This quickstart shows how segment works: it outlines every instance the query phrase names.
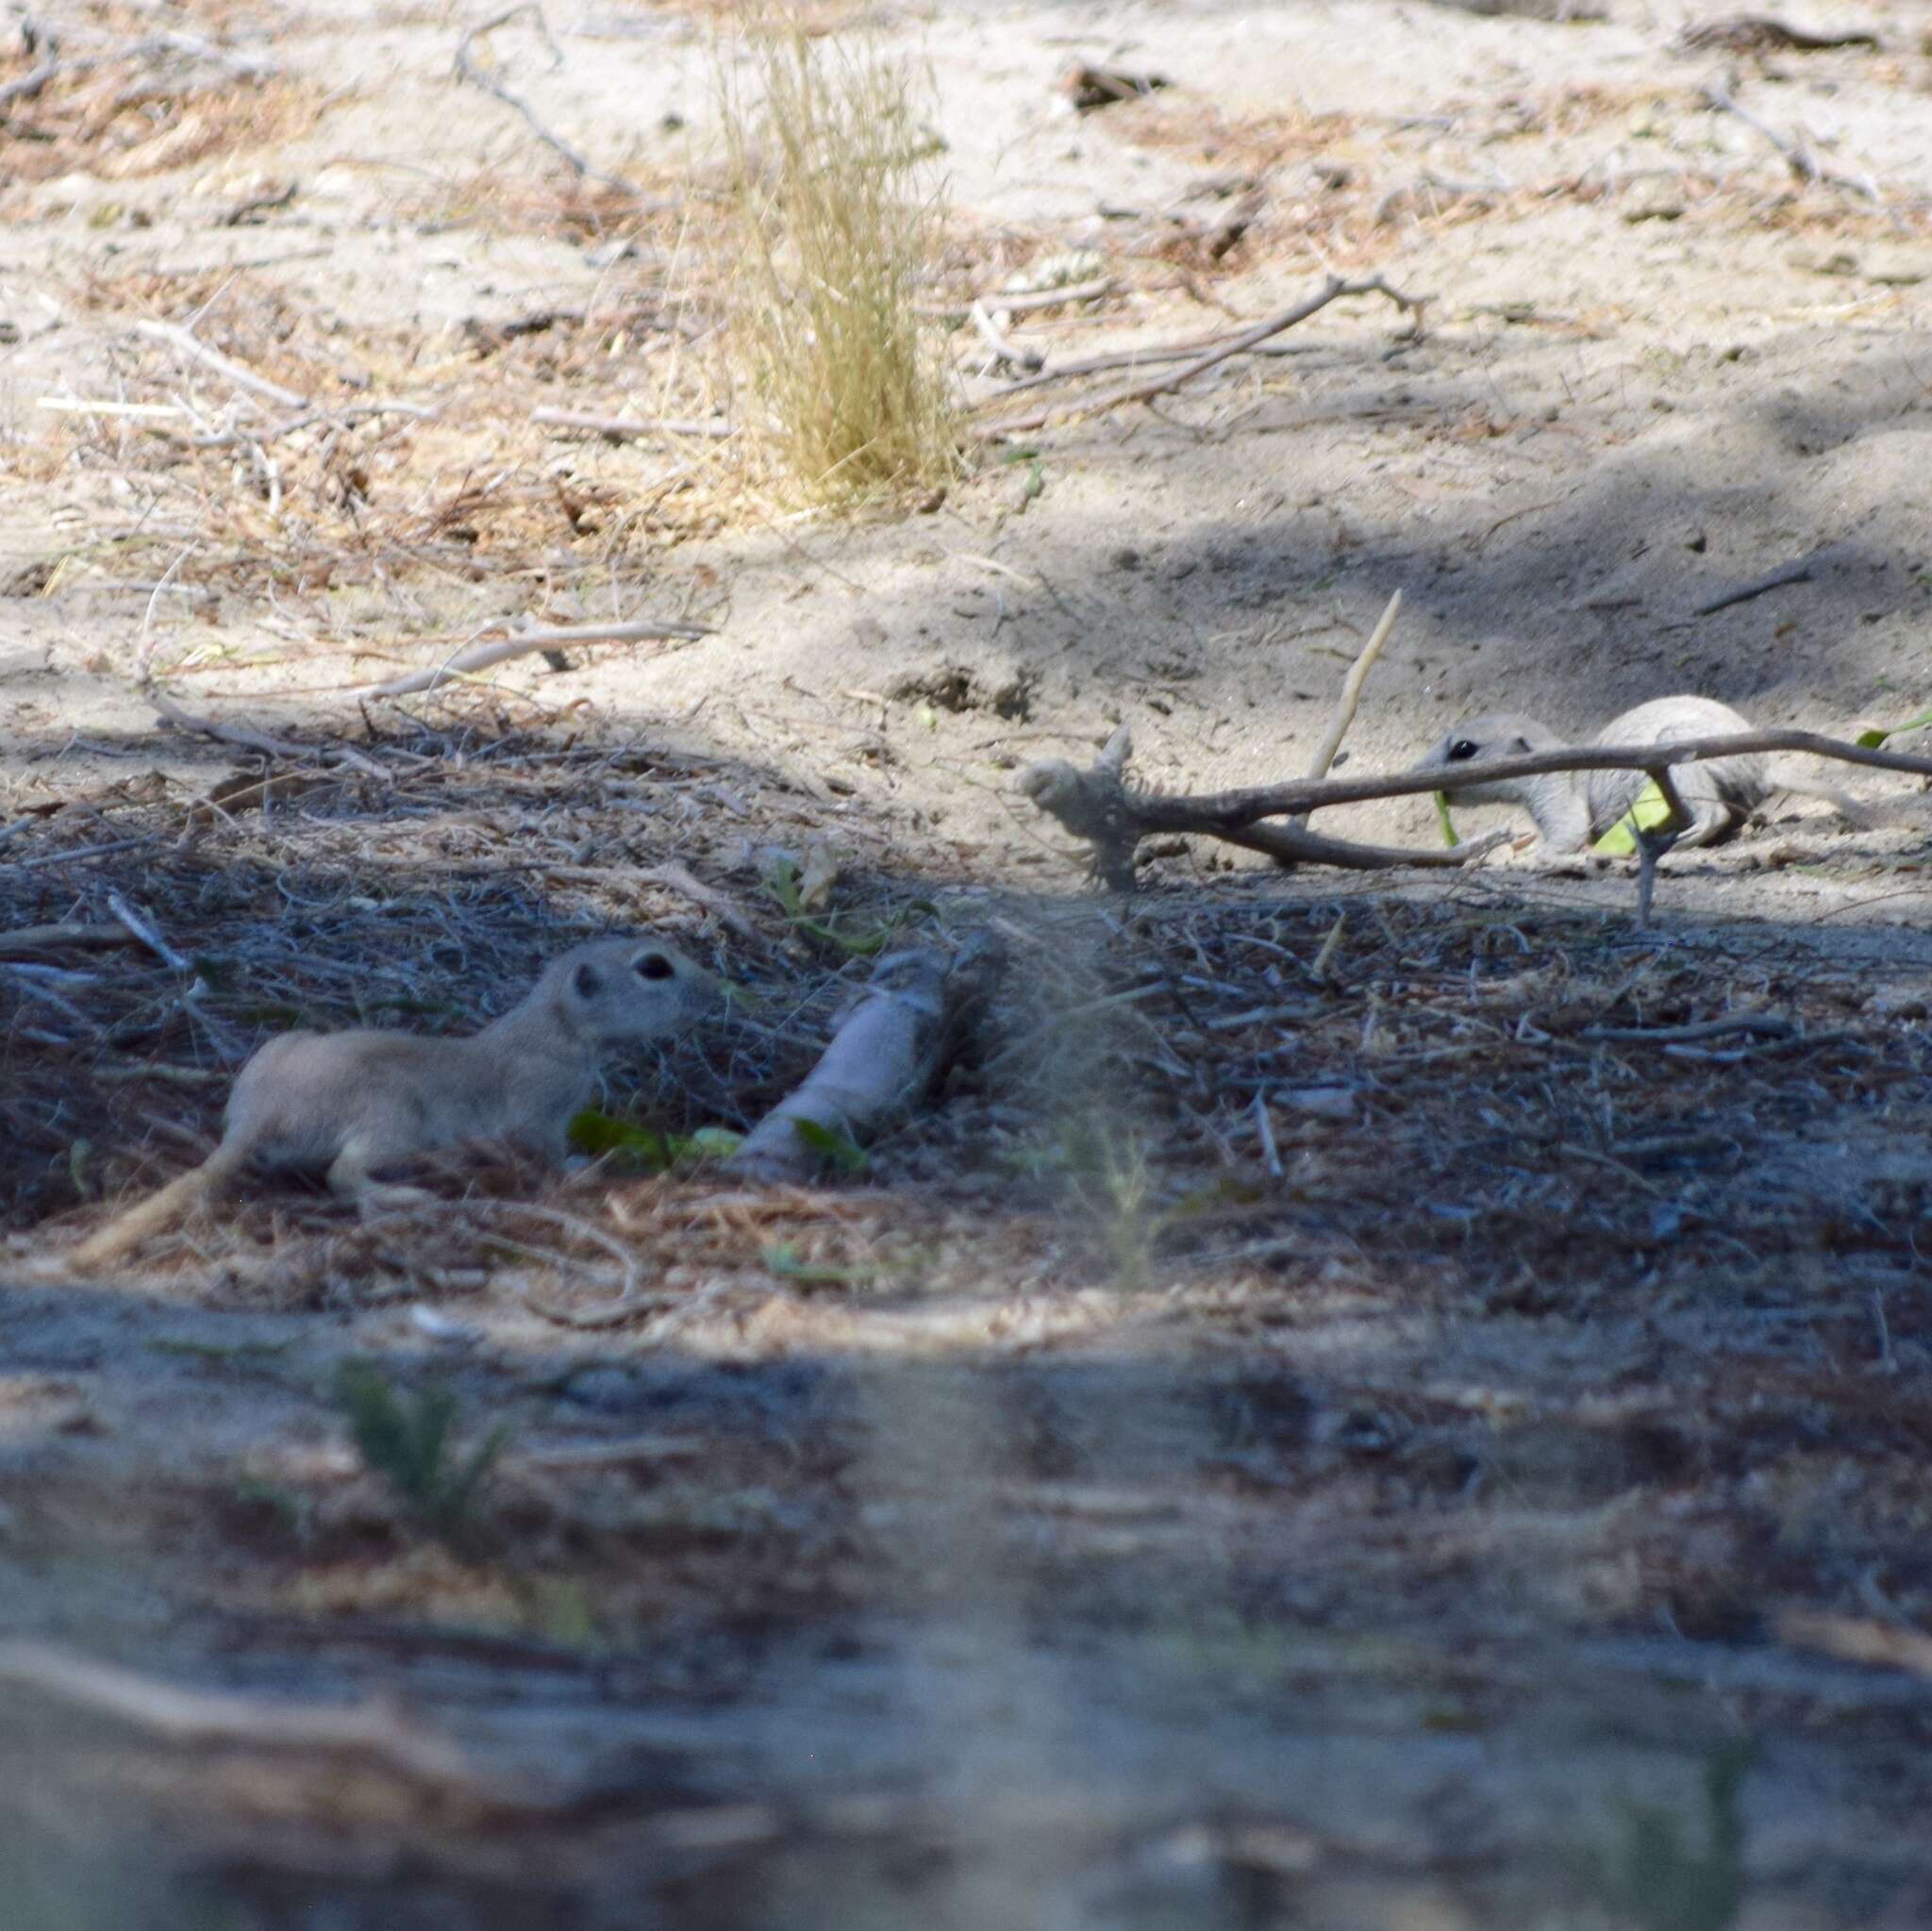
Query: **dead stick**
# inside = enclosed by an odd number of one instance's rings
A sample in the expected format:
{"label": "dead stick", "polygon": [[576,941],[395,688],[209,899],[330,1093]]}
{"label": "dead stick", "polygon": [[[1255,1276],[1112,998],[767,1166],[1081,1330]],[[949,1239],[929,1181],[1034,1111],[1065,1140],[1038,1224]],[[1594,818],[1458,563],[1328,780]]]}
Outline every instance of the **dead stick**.
{"label": "dead stick", "polygon": [[1413,848],[1373,845],[1327,838],[1297,823],[1284,825],[1259,824],[1217,834],[1224,841],[1262,853],[1288,866],[1303,861],[1330,864],[1340,869],[1373,871],[1404,867],[1453,869],[1471,864],[1510,838],[1505,829],[1495,829],[1474,841],[1464,841],[1453,848]]}
{"label": "dead stick", "polygon": [[[1189,359],[1230,339],[1225,335],[1195,339],[1188,343],[1105,352],[1072,362],[1058,363],[1039,373],[1009,381],[978,401],[973,408],[983,411],[1003,405],[1013,396],[1052,383],[1123,368],[1142,367]],[[1265,344],[1257,344],[1255,353],[1265,353]]]}
{"label": "dead stick", "polygon": [[1792,730],[1759,731],[1641,747],[1567,747],[1457,768],[1452,784],[1440,769],[1350,779],[1302,779],[1273,786],[1191,796],[1134,791],[1123,778],[1132,741],[1123,725],[1087,773],[1060,759],[1036,764],[1022,774],[1020,789],[1074,836],[1092,845],[1094,868],[1105,882],[1119,890],[1132,890],[1134,851],[1141,838],[1177,834],[1215,837],[1281,857],[1368,868],[1398,863],[1467,863],[1464,846],[1448,853],[1409,853],[1322,841],[1320,850],[1302,827],[1268,827],[1276,836],[1258,843],[1255,832],[1264,819],[1305,816],[1317,808],[1407,796],[1556,772],[1634,769],[1654,777],[1684,762],[1790,750],[1870,767],[1932,775],[1932,759],[1852,745],[1813,733]]}
{"label": "dead stick", "polygon": [[[1415,316],[1418,329],[1427,297],[1412,297],[1391,288],[1380,275],[1357,281],[1331,279],[1323,290],[1300,303],[1228,338],[1225,341],[1167,375],[1126,386],[1074,405],[1084,411],[1105,410],[1169,392],[1222,362],[1311,317],[1333,302],[1346,296],[1379,293]],[[974,428],[972,433],[976,440],[989,440],[1039,428],[1056,413],[1051,406],[1027,415]]]}
{"label": "dead stick", "polygon": [[1405,865],[1455,869],[1473,863],[1507,835],[1500,832],[1447,851],[1370,846],[1324,838],[1300,823],[1283,825],[1259,824],[1154,826],[1148,818],[1174,800],[1129,790],[1124,775],[1131,752],[1131,733],[1124,724],[1114,733],[1090,771],[1082,773],[1061,759],[1034,764],[1022,777],[1021,790],[1071,834],[1091,845],[1093,871],[1109,889],[1130,892],[1135,887],[1134,857],[1141,840],[1156,829],[1183,829],[1264,853],[1280,863],[1317,862],[1353,870],[1380,870]]}
{"label": "dead stick", "polygon": [[1812,580],[1811,562],[1807,560],[1784,567],[1696,607],[1694,616],[1705,617],[1755,599],[1780,588]]}
{"label": "dead stick", "polygon": [[1846,190],[1875,203],[1883,200],[1874,182],[1823,167],[1804,144],[1780,135],[1763,120],[1740,105],[1721,83],[1710,82],[1701,90],[1701,97],[1711,108],[1733,115],[1766,140],[1778,151],[1794,175],[1803,180],[1813,180]]}
{"label": "dead stick", "polygon": [[532,628],[494,643],[472,645],[441,663],[364,690],[362,695],[388,697],[409,695],[436,689],[440,685],[531,653],[587,643],[694,640],[712,634],[706,626],[651,619],[626,623]]}
{"label": "dead stick", "polygon": [[141,943],[132,932],[119,924],[109,924],[70,922],[17,928],[0,934],[0,957],[32,956],[73,948],[119,946]]}
{"label": "dead stick", "polygon": [[182,956],[163,939],[150,918],[142,914],[119,891],[110,891],[107,897],[109,907],[130,935],[173,971],[182,974],[192,969],[192,961]]}
{"label": "dead stick", "polygon": [[974,302],[967,317],[1000,363],[1016,368],[1038,371],[1045,359],[1040,351],[1020,347],[1002,334],[982,302]]}
{"label": "dead stick", "polygon": [[1311,763],[1308,776],[1317,779],[1324,778],[1355,717],[1363,683],[1387,641],[1403,603],[1400,588],[1392,593],[1379,622],[1348,674],[1328,730]]}
{"label": "dead stick", "polygon": [[1599,770],[1654,771],[1657,767],[1765,753],[1799,752],[1866,767],[1932,776],[1932,758],[1863,747],[1803,730],[1764,730],[1673,741],[1665,745],[1564,747],[1458,767],[1449,782],[1441,770],[1411,771],[1358,778],[1291,780],[1281,784],[1189,797],[1158,795],[1135,798],[1136,810],[1149,832],[1213,831],[1341,805],[1376,801],[1557,772]]}
{"label": "dead stick", "polygon": [[0,119],[15,103],[34,100],[68,64],[51,56],[26,74],[0,86]]}
{"label": "dead stick", "polygon": [[626,178],[599,170],[545,126],[525,102],[478,68],[470,58],[473,44],[525,12],[535,16],[538,31],[551,56],[553,68],[562,65],[562,58],[534,0],[525,0],[464,33],[454,62],[458,75],[514,109],[542,142],[564,160],[580,178],[592,179],[642,202],[642,192]]}
{"label": "dead stick", "polygon": [[1648,827],[1632,824],[1639,864],[1636,926],[1640,931],[1649,928],[1657,864],[1680,837],[1691,828],[1695,821],[1685,805],[1669,766],[1659,764],[1645,774],[1656,786],[1668,808],[1667,818],[1659,824]]}
{"label": "dead stick", "polygon": [[916,1101],[933,1085],[988,999],[1005,965],[1005,951],[994,935],[983,931],[954,955],[935,945],[903,949],[884,956],[808,1078],[763,1118],[725,1163],[724,1170],[764,1180],[799,1180],[815,1173],[835,1142],[860,1143]]}
{"label": "dead stick", "polygon": [[322,1706],[178,1686],[43,1642],[16,1640],[0,1645],[0,1683],[88,1710],[180,1747],[246,1747],[277,1752],[321,1752],[370,1756],[417,1782],[461,1790],[495,1805],[520,1801],[514,1787],[482,1776],[460,1749],[413,1719],[406,1720],[377,1704]]}
{"label": "dead stick", "polygon": [[915,304],[915,313],[926,318],[965,318],[975,302],[991,312],[1026,313],[1064,305],[1074,305],[1105,296],[1117,286],[1110,276],[1091,281],[1026,291],[989,291],[956,304]]}
{"label": "dead stick", "polygon": [[311,399],[280,386],[205,344],[185,328],[166,323],[145,321],[135,323],[135,332],[175,348],[178,353],[205,365],[238,387],[287,408],[307,410],[313,407]]}
{"label": "dead stick", "polygon": [[639,438],[658,435],[724,440],[737,435],[736,425],[719,422],[609,417],[545,407],[532,410],[530,418],[532,424],[588,431],[615,438]]}
{"label": "dead stick", "polygon": [[272,756],[308,760],[347,763],[373,775],[387,778],[390,774],[379,762],[345,744],[308,746],[244,726],[202,717],[184,711],[150,681],[142,681],[142,693],[159,715],[183,731]]}

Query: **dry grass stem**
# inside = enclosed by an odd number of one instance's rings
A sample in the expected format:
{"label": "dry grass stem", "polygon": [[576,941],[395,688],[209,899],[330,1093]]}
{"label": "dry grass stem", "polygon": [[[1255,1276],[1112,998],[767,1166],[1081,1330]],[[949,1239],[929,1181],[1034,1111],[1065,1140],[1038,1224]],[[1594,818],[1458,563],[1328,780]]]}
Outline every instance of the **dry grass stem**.
{"label": "dry grass stem", "polygon": [[836,502],[943,482],[958,469],[957,414],[951,381],[914,300],[939,252],[941,210],[937,192],[922,175],[931,141],[921,125],[915,79],[862,40],[814,42],[787,16],[764,19],[749,44],[756,100],[725,87],[725,127],[736,191],[731,343],[752,403],[743,424],[795,491],[809,501]]}

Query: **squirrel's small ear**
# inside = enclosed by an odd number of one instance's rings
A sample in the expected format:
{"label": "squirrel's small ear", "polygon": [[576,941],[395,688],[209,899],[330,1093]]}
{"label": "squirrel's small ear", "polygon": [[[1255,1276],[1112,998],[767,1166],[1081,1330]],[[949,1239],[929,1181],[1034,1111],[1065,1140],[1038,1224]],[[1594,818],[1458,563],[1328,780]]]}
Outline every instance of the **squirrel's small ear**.
{"label": "squirrel's small ear", "polygon": [[588,1000],[595,997],[602,990],[603,980],[594,967],[588,963],[578,965],[574,979],[575,990],[579,997]]}
{"label": "squirrel's small ear", "polygon": [[1513,754],[1525,755],[1529,753],[1531,749],[1528,740],[1524,736],[1519,734],[1513,741],[1510,748]]}

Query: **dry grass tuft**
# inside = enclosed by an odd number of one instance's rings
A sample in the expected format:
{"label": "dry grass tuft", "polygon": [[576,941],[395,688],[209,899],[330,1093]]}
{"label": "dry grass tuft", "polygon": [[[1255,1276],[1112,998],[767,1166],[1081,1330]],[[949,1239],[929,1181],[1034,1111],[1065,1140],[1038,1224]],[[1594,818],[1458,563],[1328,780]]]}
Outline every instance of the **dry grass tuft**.
{"label": "dry grass tuft", "polygon": [[942,201],[921,174],[933,143],[919,122],[915,77],[859,41],[814,42],[794,18],[774,16],[761,23],[750,40],[756,107],[725,86],[724,117],[738,217],[727,228],[734,258],[731,337],[741,375],[755,403],[744,423],[779,473],[810,501],[831,502],[942,482],[955,473],[959,458],[953,380],[913,303],[942,243]]}

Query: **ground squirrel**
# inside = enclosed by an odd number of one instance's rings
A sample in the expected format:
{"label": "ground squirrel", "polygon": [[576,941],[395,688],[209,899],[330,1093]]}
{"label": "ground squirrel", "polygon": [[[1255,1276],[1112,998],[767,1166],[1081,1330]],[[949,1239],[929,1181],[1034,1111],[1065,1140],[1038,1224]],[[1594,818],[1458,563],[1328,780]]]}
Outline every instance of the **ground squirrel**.
{"label": "ground squirrel", "polygon": [[[1541,835],[1538,852],[1550,856],[1581,853],[1628,813],[1650,781],[1642,771],[1612,770],[1551,774],[1459,788],[1452,782],[1456,766],[1560,748],[1567,741],[1536,721],[1518,714],[1490,712],[1455,726],[1413,769],[1443,773],[1443,788],[1459,802],[1519,804],[1528,810]],[[1759,754],[1683,763],[1674,767],[1674,780],[1693,824],[1674,842],[1685,846],[1717,842],[1734,833],[1762,802],[1783,791],[1825,799],[1853,823],[1864,822],[1864,810],[1840,791]],[[1612,720],[1593,740],[1597,745],[1628,747],[1746,732],[1754,728],[1742,715],[1719,702],[1690,695],[1675,695],[1641,704]]]}
{"label": "ground squirrel", "polygon": [[65,1256],[65,1266],[92,1266],[123,1257],[247,1166],[325,1172],[331,1190],[366,1208],[425,1199],[420,1189],[383,1184],[376,1174],[413,1155],[476,1140],[507,1138],[555,1160],[565,1156],[569,1122],[590,1098],[604,1048],[662,1038],[687,1028],[718,1000],[718,988],[709,974],[670,946],[641,938],[609,938],[580,944],[550,962],[525,999],[472,1037],[445,1039],[364,1029],[327,1034],[294,1032],[268,1040],[242,1068],[228,1097],[222,1140],[209,1158],[113,1220]]}

